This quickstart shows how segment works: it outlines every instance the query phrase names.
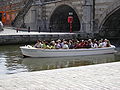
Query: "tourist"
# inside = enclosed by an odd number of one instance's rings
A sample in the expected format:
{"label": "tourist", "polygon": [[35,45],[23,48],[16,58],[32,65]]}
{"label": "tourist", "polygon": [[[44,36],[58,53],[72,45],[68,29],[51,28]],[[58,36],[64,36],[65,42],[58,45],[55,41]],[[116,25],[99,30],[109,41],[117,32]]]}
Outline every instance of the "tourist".
{"label": "tourist", "polygon": [[82,43],[77,40],[75,42],[74,48],[77,49],[81,47],[80,43],[81,44]]}
{"label": "tourist", "polygon": [[51,41],[49,47],[49,49],[55,49],[55,45],[56,45],[55,41]]}
{"label": "tourist", "polygon": [[37,40],[37,43],[33,46],[36,48],[42,48],[43,46],[43,45],[40,40]]}
{"label": "tourist", "polygon": [[91,48],[93,48],[93,43],[91,39],[88,39],[88,41],[90,45]]}
{"label": "tourist", "polygon": [[55,47],[57,49],[58,49],[62,48],[61,41],[59,38],[56,42]]}
{"label": "tourist", "polygon": [[106,47],[110,47],[111,45],[109,40],[107,40],[107,42]]}
{"label": "tourist", "polygon": [[70,39],[68,43],[69,49],[73,49],[74,47],[73,41],[71,40]]}
{"label": "tourist", "polygon": [[49,49],[55,49],[55,47],[51,42],[49,46],[48,44],[47,47]]}
{"label": "tourist", "polygon": [[103,47],[103,40],[99,40],[98,43],[98,47],[101,48]]}
{"label": "tourist", "polygon": [[81,48],[84,48],[85,46],[85,40],[81,40],[83,41],[80,43]]}
{"label": "tourist", "polygon": [[65,39],[64,38],[61,42],[61,46],[63,49]]}
{"label": "tourist", "polygon": [[65,49],[69,49],[68,42],[66,41],[64,41],[64,44],[62,48]]}
{"label": "tourist", "polygon": [[91,46],[90,42],[86,40],[84,44],[83,48],[91,48]]}
{"label": "tourist", "polygon": [[106,47],[107,45],[107,39],[104,39],[103,43],[103,47]]}
{"label": "tourist", "polygon": [[96,39],[93,43],[93,48],[98,48],[98,45]]}

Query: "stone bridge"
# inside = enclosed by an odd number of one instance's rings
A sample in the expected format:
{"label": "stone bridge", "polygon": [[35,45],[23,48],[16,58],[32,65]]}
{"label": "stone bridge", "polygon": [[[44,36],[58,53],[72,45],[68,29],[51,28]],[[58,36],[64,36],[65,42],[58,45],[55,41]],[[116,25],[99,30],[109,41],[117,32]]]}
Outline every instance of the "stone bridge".
{"label": "stone bridge", "polygon": [[[119,35],[120,33],[120,16],[119,18],[120,12],[120,0],[58,0],[46,2],[41,2],[40,0],[36,0],[33,4],[24,18],[24,22],[27,27],[31,26],[32,29],[38,29],[39,26],[41,30],[41,31],[60,32],[67,32],[71,31],[69,29],[70,26],[68,22],[67,21],[68,16],[72,15],[73,17],[73,25],[72,23],[73,28],[73,32],[77,32],[81,34],[86,35],[91,37],[97,34],[100,34],[104,36],[106,35],[105,33],[107,32],[107,36],[115,37]],[[108,32],[109,30],[109,34]]]}

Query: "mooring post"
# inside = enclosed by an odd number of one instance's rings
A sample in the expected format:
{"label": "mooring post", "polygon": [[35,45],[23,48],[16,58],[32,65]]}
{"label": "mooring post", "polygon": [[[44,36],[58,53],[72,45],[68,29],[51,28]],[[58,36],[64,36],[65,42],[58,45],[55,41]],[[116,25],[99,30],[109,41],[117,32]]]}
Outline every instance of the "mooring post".
{"label": "mooring post", "polygon": [[30,34],[30,27],[28,27],[28,31]]}
{"label": "mooring post", "polygon": [[19,29],[18,27],[16,30],[17,34],[19,30]]}
{"label": "mooring post", "polygon": [[40,34],[41,30],[40,26],[39,25],[38,31]]}

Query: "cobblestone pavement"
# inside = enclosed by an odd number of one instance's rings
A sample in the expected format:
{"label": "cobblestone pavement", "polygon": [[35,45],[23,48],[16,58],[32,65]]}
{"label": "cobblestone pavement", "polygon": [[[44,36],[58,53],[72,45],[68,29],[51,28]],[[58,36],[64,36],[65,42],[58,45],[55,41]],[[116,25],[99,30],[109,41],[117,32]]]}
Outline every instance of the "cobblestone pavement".
{"label": "cobblestone pavement", "polygon": [[120,90],[120,62],[114,62],[116,63],[111,63],[94,65],[78,67],[68,68],[62,69],[50,70],[34,72],[25,72],[16,74],[8,75],[3,75],[5,76],[0,75],[0,90]]}

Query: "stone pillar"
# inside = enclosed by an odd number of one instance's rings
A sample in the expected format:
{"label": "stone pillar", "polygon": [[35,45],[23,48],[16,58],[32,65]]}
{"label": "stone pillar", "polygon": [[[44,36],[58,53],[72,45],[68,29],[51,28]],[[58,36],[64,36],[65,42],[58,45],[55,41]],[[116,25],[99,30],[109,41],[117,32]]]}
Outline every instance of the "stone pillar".
{"label": "stone pillar", "polygon": [[83,7],[83,15],[82,19],[83,19],[82,25],[83,29],[82,27],[84,33],[84,35],[85,33],[88,38],[92,38],[93,36],[93,0],[84,0]]}
{"label": "stone pillar", "polygon": [[31,7],[26,15],[25,14],[24,21],[26,28],[30,27],[32,30],[36,30],[37,26],[37,20],[38,16],[37,12],[38,12],[36,8],[37,7],[32,6],[34,7]]}
{"label": "stone pillar", "polygon": [[47,31],[47,27],[48,23],[46,19],[46,7],[44,5],[41,5],[39,6],[38,15],[39,13],[38,17],[39,15],[38,20],[37,26],[41,27],[41,31],[46,32]]}
{"label": "stone pillar", "polygon": [[35,30],[36,30],[37,20],[37,10],[36,9],[32,9],[31,12],[31,19],[32,17],[31,21],[32,19],[31,24],[31,28]]}

